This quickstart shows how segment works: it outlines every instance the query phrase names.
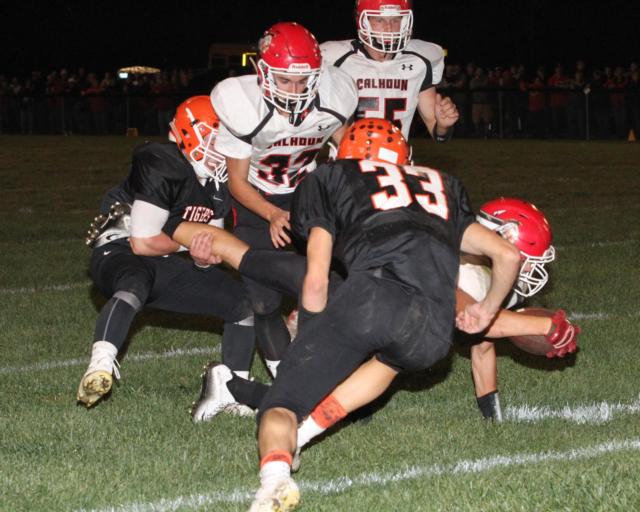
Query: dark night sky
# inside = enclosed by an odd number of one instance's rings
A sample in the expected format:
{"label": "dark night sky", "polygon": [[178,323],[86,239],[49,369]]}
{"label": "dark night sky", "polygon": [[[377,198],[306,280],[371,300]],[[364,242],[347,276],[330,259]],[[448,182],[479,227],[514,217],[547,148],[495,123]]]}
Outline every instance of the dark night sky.
{"label": "dark night sky", "polygon": [[[35,69],[85,66],[98,71],[136,64],[163,66],[181,65],[206,66],[208,44],[215,42],[255,42],[263,30],[276,21],[295,20],[307,26],[321,40],[350,38],[355,35],[352,0],[266,0],[262,2],[209,0],[205,2],[132,0],[128,2],[79,1],[45,2],[24,0],[2,8],[0,38],[3,55],[0,61],[0,73],[20,73]],[[449,62],[464,62],[472,60],[481,64],[504,64],[522,62],[530,66],[540,63],[551,65],[558,60],[570,67],[579,56],[594,64],[628,65],[631,60],[640,60],[640,9],[636,0],[612,0],[596,3],[555,0],[491,0],[474,2],[414,0],[415,36],[441,44],[449,49]]]}

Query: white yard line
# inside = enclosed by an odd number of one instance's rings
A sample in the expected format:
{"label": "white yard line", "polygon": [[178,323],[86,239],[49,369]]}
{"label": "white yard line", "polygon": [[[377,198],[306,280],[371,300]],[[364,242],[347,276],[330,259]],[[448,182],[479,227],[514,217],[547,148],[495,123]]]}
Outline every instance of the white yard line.
{"label": "white yard line", "polygon": [[[173,349],[163,352],[148,352],[126,355],[123,360],[126,362],[134,362],[163,359],[167,359],[200,355],[206,355],[217,354],[221,351],[218,345],[213,347],[197,347],[189,349]],[[28,373],[36,371],[49,370],[61,368],[87,365],[89,361],[90,355],[88,350],[87,356],[83,358],[58,361],[37,363],[30,365],[19,367],[8,367],[0,368],[0,375],[23,373]]]}
{"label": "white yard line", "polygon": [[522,422],[536,422],[551,418],[567,420],[580,424],[600,424],[612,421],[615,414],[635,414],[640,413],[640,396],[636,400],[628,404],[616,403],[611,403],[604,401],[592,404],[573,406],[566,406],[558,408],[553,408],[546,406],[524,405],[516,407],[510,406],[505,409],[505,416],[507,421]]}
{"label": "white yard line", "polygon": [[0,295],[10,295],[33,294],[61,291],[66,291],[79,288],[87,287],[93,284],[89,281],[81,281],[77,282],[65,283],[39,287],[28,287],[6,288],[0,288]]}
{"label": "white yard line", "polygon": [[[298,484],[303,492],[325,495],[341,493],[352,488],[369,487],[439,476],[452,476],[483,473],[494,469],[552,462],[562,462],[597,458],[601,456],[626,451],[640,451],[640,439],[617,440],[591,446],[562,451],[510,454],[472,460],[462,460],[449,464],[436,464],[428,466],[415,466],[391,472],[381,473],[374,472],[322,481],[299,481]],[[254,493],[250,489],[238,488],[227,492],[219,491],[203,494],[165,498],[154,502],[132,503],[100,509],[94,509],[90,512],[160,512],[190,509],[199,509],[205,506],[213,506],[218,503],[239,503],[249,501]],[[86,508],[75,512],[88,512]]]}

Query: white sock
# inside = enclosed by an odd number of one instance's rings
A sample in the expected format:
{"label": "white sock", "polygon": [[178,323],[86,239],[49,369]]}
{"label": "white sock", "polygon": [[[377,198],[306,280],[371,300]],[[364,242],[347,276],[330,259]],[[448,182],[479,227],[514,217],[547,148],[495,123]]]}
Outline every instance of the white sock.
{"label": "white sock", "polygon": [[268,369],[272,377],[275,379],[277,375],[277,369],[281,361],[267,360],[265,358],[265,362]]}
{"label": "white sock", "polygon": [[273,485],[282,480],[290,477],[291,471],[290,465],[283,461],[271,461],[264,464],[260,470],[260,476],[261,486],[265,487],[268,486]]}
{"label": "white sock", "polygon": [[299,425],[297,433],[297,447],[300,448],[304,447],[307,444],[314,438],[326,430],[325,428],[318,425],[312,417],[313,416],[309,416]]}

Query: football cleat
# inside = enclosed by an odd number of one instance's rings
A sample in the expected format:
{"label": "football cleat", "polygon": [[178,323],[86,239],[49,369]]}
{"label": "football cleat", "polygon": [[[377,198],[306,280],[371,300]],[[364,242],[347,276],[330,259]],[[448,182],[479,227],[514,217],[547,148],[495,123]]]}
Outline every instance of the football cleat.
{"label": "football cleat", "polygon": [[119,239],[130,237],[131,215],[131,204],[116,202],[110,206],[109,213],[96,216],[90,226],[85,239],[85,244],[90,247],[98,247]]}
{"label": "football cleat", "polygon": [[246,405],[242,404],[236,402],[236,403],[231,404],[225,408],[224,412],[231,415],[235,416],[244,417],[256,417],[257,411]]}
{"label": "football cleat", "polygon": [[117,353],[117,348],[111,343],[104,341],[94,342],[92,349],[92,354],[89,366],[86,371],[81,380],[77,394],[77,400],[82,403],[88,408],[94,405],[111,390],[113,383],[113,378],[120,379],[119,366],[116,359]]}
{"label": "football cleat", "polygon": [[577,338],[581,331],[580,327],[573,325],[566,317],[564,310],[557,310],[552,317],[552,327],[550,332],[546,337],[551,344],[553,345],[554,349],[546,354],[547,358],[563,357],[567,354],[577,352]]}
{"label": "football cleat", "polygon": [[291,468],[291,472],[295,472],[299,471],[301,464],[301,451],[302,447],[297,445],[292,458]]}
{"label": "football cleat", "polygon": [[292,478],[288,477],[266,487],[264,486],[257,491],[253,502],[248,512],[285,512],[293,509],[300,503],[300,493],[297,485]]}
{"label": "football cleat", "polygon": [[222,412],[228,412],[235,415],[242,416],[255,416],[254,411],[250,408],[237,402],[227,387],[227,382],[233,378],[233,374],[229,368],[223,364],[213,361],[204,366],[204,371],[202,375],[202,386],[200,396],[193,404],[190,412],[193,420],[195,423],[207,421],[211,419]]}

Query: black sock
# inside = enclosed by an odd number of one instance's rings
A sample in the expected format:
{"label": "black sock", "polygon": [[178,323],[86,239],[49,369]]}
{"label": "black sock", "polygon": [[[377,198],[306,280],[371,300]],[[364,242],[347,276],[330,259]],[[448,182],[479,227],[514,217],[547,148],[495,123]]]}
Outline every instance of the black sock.
{"label": "black sock", "polygon": [[254,319],[257,342],[264,359],[271,361],[280,361],[285,351],[290,343],[290,335],[287,329],[279,309],[269,314],[260,314],[254,313]]}
{"label": "black sock", "polygon": [[255,345],[255,332],[253,326],[238,325],[237,323],[232,323],[226,322],[224,326],[222,341],[222,362],[233,371],[250,371]]}
{"label": "black sock", "polygon": [[234,375],[232,379],[227,382],[227,387],[237,402],[244,404],[254,409],[259,408],[261,402],[270,387],[264,384],[244,379]]}

